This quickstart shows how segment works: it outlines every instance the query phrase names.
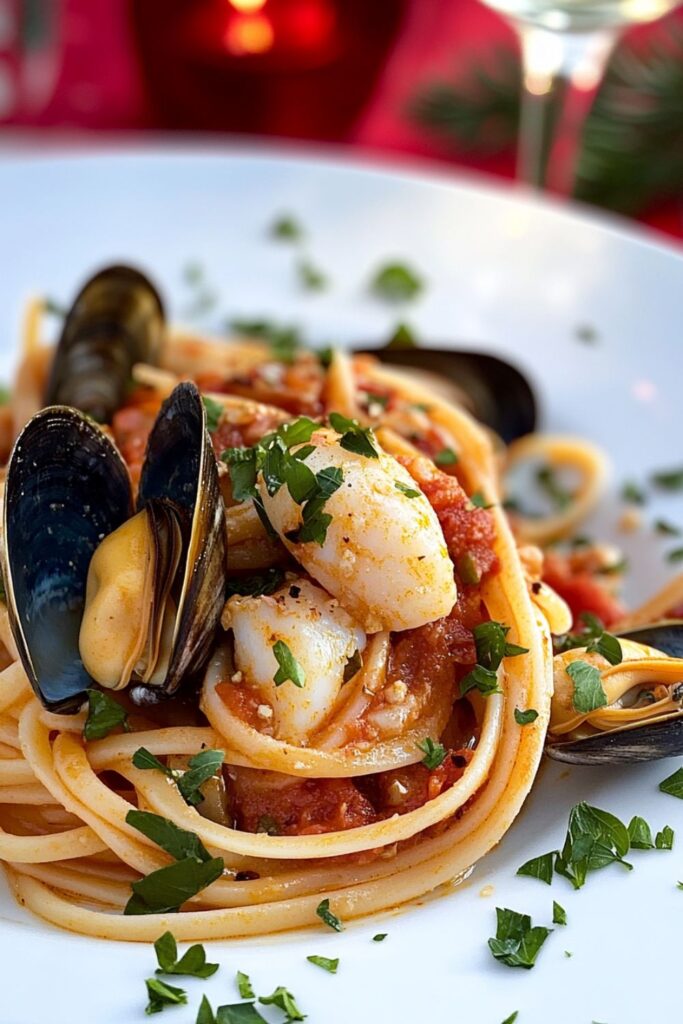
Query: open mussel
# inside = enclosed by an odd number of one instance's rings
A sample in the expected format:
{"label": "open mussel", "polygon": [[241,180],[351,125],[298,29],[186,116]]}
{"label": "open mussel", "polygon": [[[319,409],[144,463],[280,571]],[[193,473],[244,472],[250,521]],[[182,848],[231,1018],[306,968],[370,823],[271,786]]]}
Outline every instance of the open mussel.
{"label": "open mussel", "polygon": [[137,362],[156,363],[163,336],[165,323],[162,303],[157,291],[145,275],[132,267],[117,265],[102,269],[84,285],[66,316],[54,358],[44,398],[44,405],[65,405],[77,408],[100,422],[109,422],[114,412],[122,405],[130,381],[132,366]]}
{"label": "open mussel", "polygon": [[[667,691],[643,706],[641,714],[635,706],[632,720],[618,727],[567,740],[560,737],[550,738],[546,744],[546,753],[555,760],[582,765],[610,765],[636,763],[683,755],[683,662],[678,680],[676,667],[672,666],[674,676],[660,685]],[[683,621],[671,621],[627,631],[620,635],[622,639],[634,642],[670,658],[683,659]],[[648,695],[649,691],[641,691],[641,698]],[[638,661],[633,661],[634,670],[638,669]]]}
{"label": "open mussel", "polygon": [[69,712],[81,706],[87,688],[95,684],[116,690],[132,684],[131,696],[143,702],[173,695],[184,678],[199,671],[208,656],[224,601],[226,549],[223,506],[215,460],[206,427],[204,405],[194,383],[179,384],[162,407],[149,439],[135,516],[132,509],[130,480],[124,463],[106,435],[75,409],[51,408],[36,415],[19,438],[8,467],[5,512],[6,580],[12,627],[22,661],[36,692],[50,711]]}
{"label": "open mussel", "polygon": [[454,350],[447,347],[420,347],[388,348],[365,350],[383,363],[410,371],[419,380],[423,380],[436,394],[465,407],[480,421],[486,424],[506,443],[533,432],[537,421],[537,405],[532,387],[521,371],[508,362],[497,357],[479,352]]}
{"label": "open mussel", "polygon": [[9,615],[15,642],[30,681],[48,710],[66,713],[78,709],[91,680],[79,656],[78,639],[85,598],[87,570],[94,552],[104,537],[119,527],[132,513],[131,489],[127,469],[117,450],[100,429],[75,410],[55,406],[39,412],[25,427],[15,445],[7,471],[4,509],[5,581]]}

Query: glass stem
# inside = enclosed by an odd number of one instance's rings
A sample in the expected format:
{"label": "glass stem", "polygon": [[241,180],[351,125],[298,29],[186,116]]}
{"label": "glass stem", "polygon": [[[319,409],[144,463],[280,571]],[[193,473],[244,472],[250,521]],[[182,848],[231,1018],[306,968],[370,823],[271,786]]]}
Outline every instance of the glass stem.
{"label": "glass stem", "polygon": [[616,30],[577,34],[558,32],[521,24],[518,28],[521,42],[523,75],[517,174],[521,180],[537,188],[545,188],[563,195],[571,194],[575,180],[583,127],[604,72],[605,66],[618,34]]}

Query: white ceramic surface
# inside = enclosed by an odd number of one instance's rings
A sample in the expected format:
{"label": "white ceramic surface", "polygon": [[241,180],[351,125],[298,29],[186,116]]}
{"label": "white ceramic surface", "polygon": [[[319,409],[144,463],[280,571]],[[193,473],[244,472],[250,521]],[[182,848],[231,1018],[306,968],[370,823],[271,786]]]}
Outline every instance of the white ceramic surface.
{"label": "white ceramic surface", "polygon": [[[22,302],[35,289],[67,302],[81,280],[97,265],[116,258],[140,263],[156,277],[178,316],[192,299],[181,273],[189,261],[199,260],[221,301],[202,326],[219,325],[227,316],[264,314],[304,325],[315,342],[381,341],[399,317],[405,317],[425,339],[463,342],[513,357],[538,384],[547,429],[582,433],[608,448],[615,466],[612,491],[589,530],[616,538],[617,487],[624,478],[641,479],[650,469],[682,464],[683,261],[674,251],[621,229],[617,222],[574,213],[514,193],[412,172],[399,174],[333,160],[244,151],[213,153],[148,152],[41,159],[5,159],[0,166],[0,350],[6,377],[17,342]],[[520,819],[497,849],[459,890],[394,913],[352,924],[339,936],[324,928],[262,940],[214,944],[210,956],[224,966],[208,983],[188,979],[189,1006],[164,1011],[168,1024],[193,1024],[202,990],[215,1004],[238,1001],[234,971],[247,971],[261,994],[283,983],[295,993],[311,1024],[432,1021],[497,1024],[519,1009],[518,1024],[637,1024],[679,1021],[680,940],[683,900],[675,881],[683,876],[683,803],[658,792],[656,784],[678,766],[672,761],[626,770],[570,770],[546,763]],[[58,932],[17,908],[3,885],[0,894],[1,1024],[136,1024],[144,1019],[144,980],[155,967],[152,947],[107,943]],[[622,816],[643,815],[658,829],[668,822],[680,832],[673,852],[634,853],[632,873],[614,867],[593,875],[577,894],[559,877],[550,887],[514,875],[521,862],[562,843],[569,809],[581,798]],[[487,949],[498,904],[531,913],[536,923],[550,923],[554,898],[567,909],[568,927],[554,929],[531,972],[494,963]],[[269,240],[266,230],[275,213],[294,212],[307,228],[306,251],[331,277],[332,288],[312,298],[297,287],[292,247]],[[366,294],[369,274],[389,256],[409,260],[427,279],[424,296],[404,310],[391,310]],[[635,535],[619,538],[632,562],[629,596],[639,600],[666,579],[665,544],[647,528]],[[647,505],[646,524],[660,514],[683,523],[681,495]],[[341,957],[340,973],[332,977],[305,961],[309,953]],[[588,345],[576,336],[584,324],[595,329],[596,343]],[[390,933],[383,944],[370,941],[380,930]],[[267,1008],[263,1015],[274,1022],[283,1016]]]}

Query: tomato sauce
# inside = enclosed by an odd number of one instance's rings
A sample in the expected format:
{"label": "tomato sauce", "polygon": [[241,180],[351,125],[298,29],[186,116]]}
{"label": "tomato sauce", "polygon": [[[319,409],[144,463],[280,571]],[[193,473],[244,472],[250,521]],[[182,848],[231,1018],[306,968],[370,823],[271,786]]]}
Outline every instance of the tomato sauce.
{"label": "tomato sauce", "polygon": [[607,587],[594,575],[584,570],[574,571],[569,560],[563,556],[555,553],[546,553],[544,557],[543,580],[550,586],[567,602],[573,615],[574,621],[573,628],[578,630],[582,626],[581,617],[582,613],[587,612],[597,616],[601,621],[608,628],[624,616],[625,608],[609,591]]}

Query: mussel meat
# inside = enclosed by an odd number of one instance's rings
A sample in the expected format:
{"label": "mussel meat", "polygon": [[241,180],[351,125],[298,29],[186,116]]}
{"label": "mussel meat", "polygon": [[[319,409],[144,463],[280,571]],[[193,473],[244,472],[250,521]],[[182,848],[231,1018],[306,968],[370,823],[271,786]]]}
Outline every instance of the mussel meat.
{"label": "mussel meat", "polygon": [[[566,740],[561,737],[551,737],[546,744],[546,753],[554,760],[583,765],[609,765],[645,762],[683,754],[683,665],[678,680],[676,667],[672,665],[673,677],[662,683],[667,694],[649,697],[649,691],[640,691],[647,701],[640,710],[636,705],[630,721],[616,727]],[[683,658],[683,621],[671,621],[638,628],[620,635],[622,639],[632,641],[666,657],[678,659]],[[634,660],[633,665],[636,671],[639,663]]]}
{"label": "mussel meat", "polygon": [[138,362],[155,363],[157,359],[165,328],[163,305],[157,291],[145,275],[132,267],[117,265],[102,269],[83,286],[66,317],[54,358],[44,398],[44,405],[64,405],[77,408],[100,422],[109,422],[114,412],[122,405],[133,365]]}
{"label": "mussel meat", "polygon": [[[13,631],[26,670],[39,697],[50,710],[66,713],[79,707],[89,685],[118,689],[133,683],[132,697],[142,703],[175,693],[183,679],[199,671],[208,656],[224,602],[226,548],[223,505],[215,459],[206,426],[204,405],[194,383],[180,383],[163,405],[149,438],[136,511],[133,516],[130,479],[119,454],[103,432],[75,409],[51,408],[36,415],[20,437],[8,467],[5,519],[7,593]],[[59,530],[59,541],[53,545],[47,532]]]}

